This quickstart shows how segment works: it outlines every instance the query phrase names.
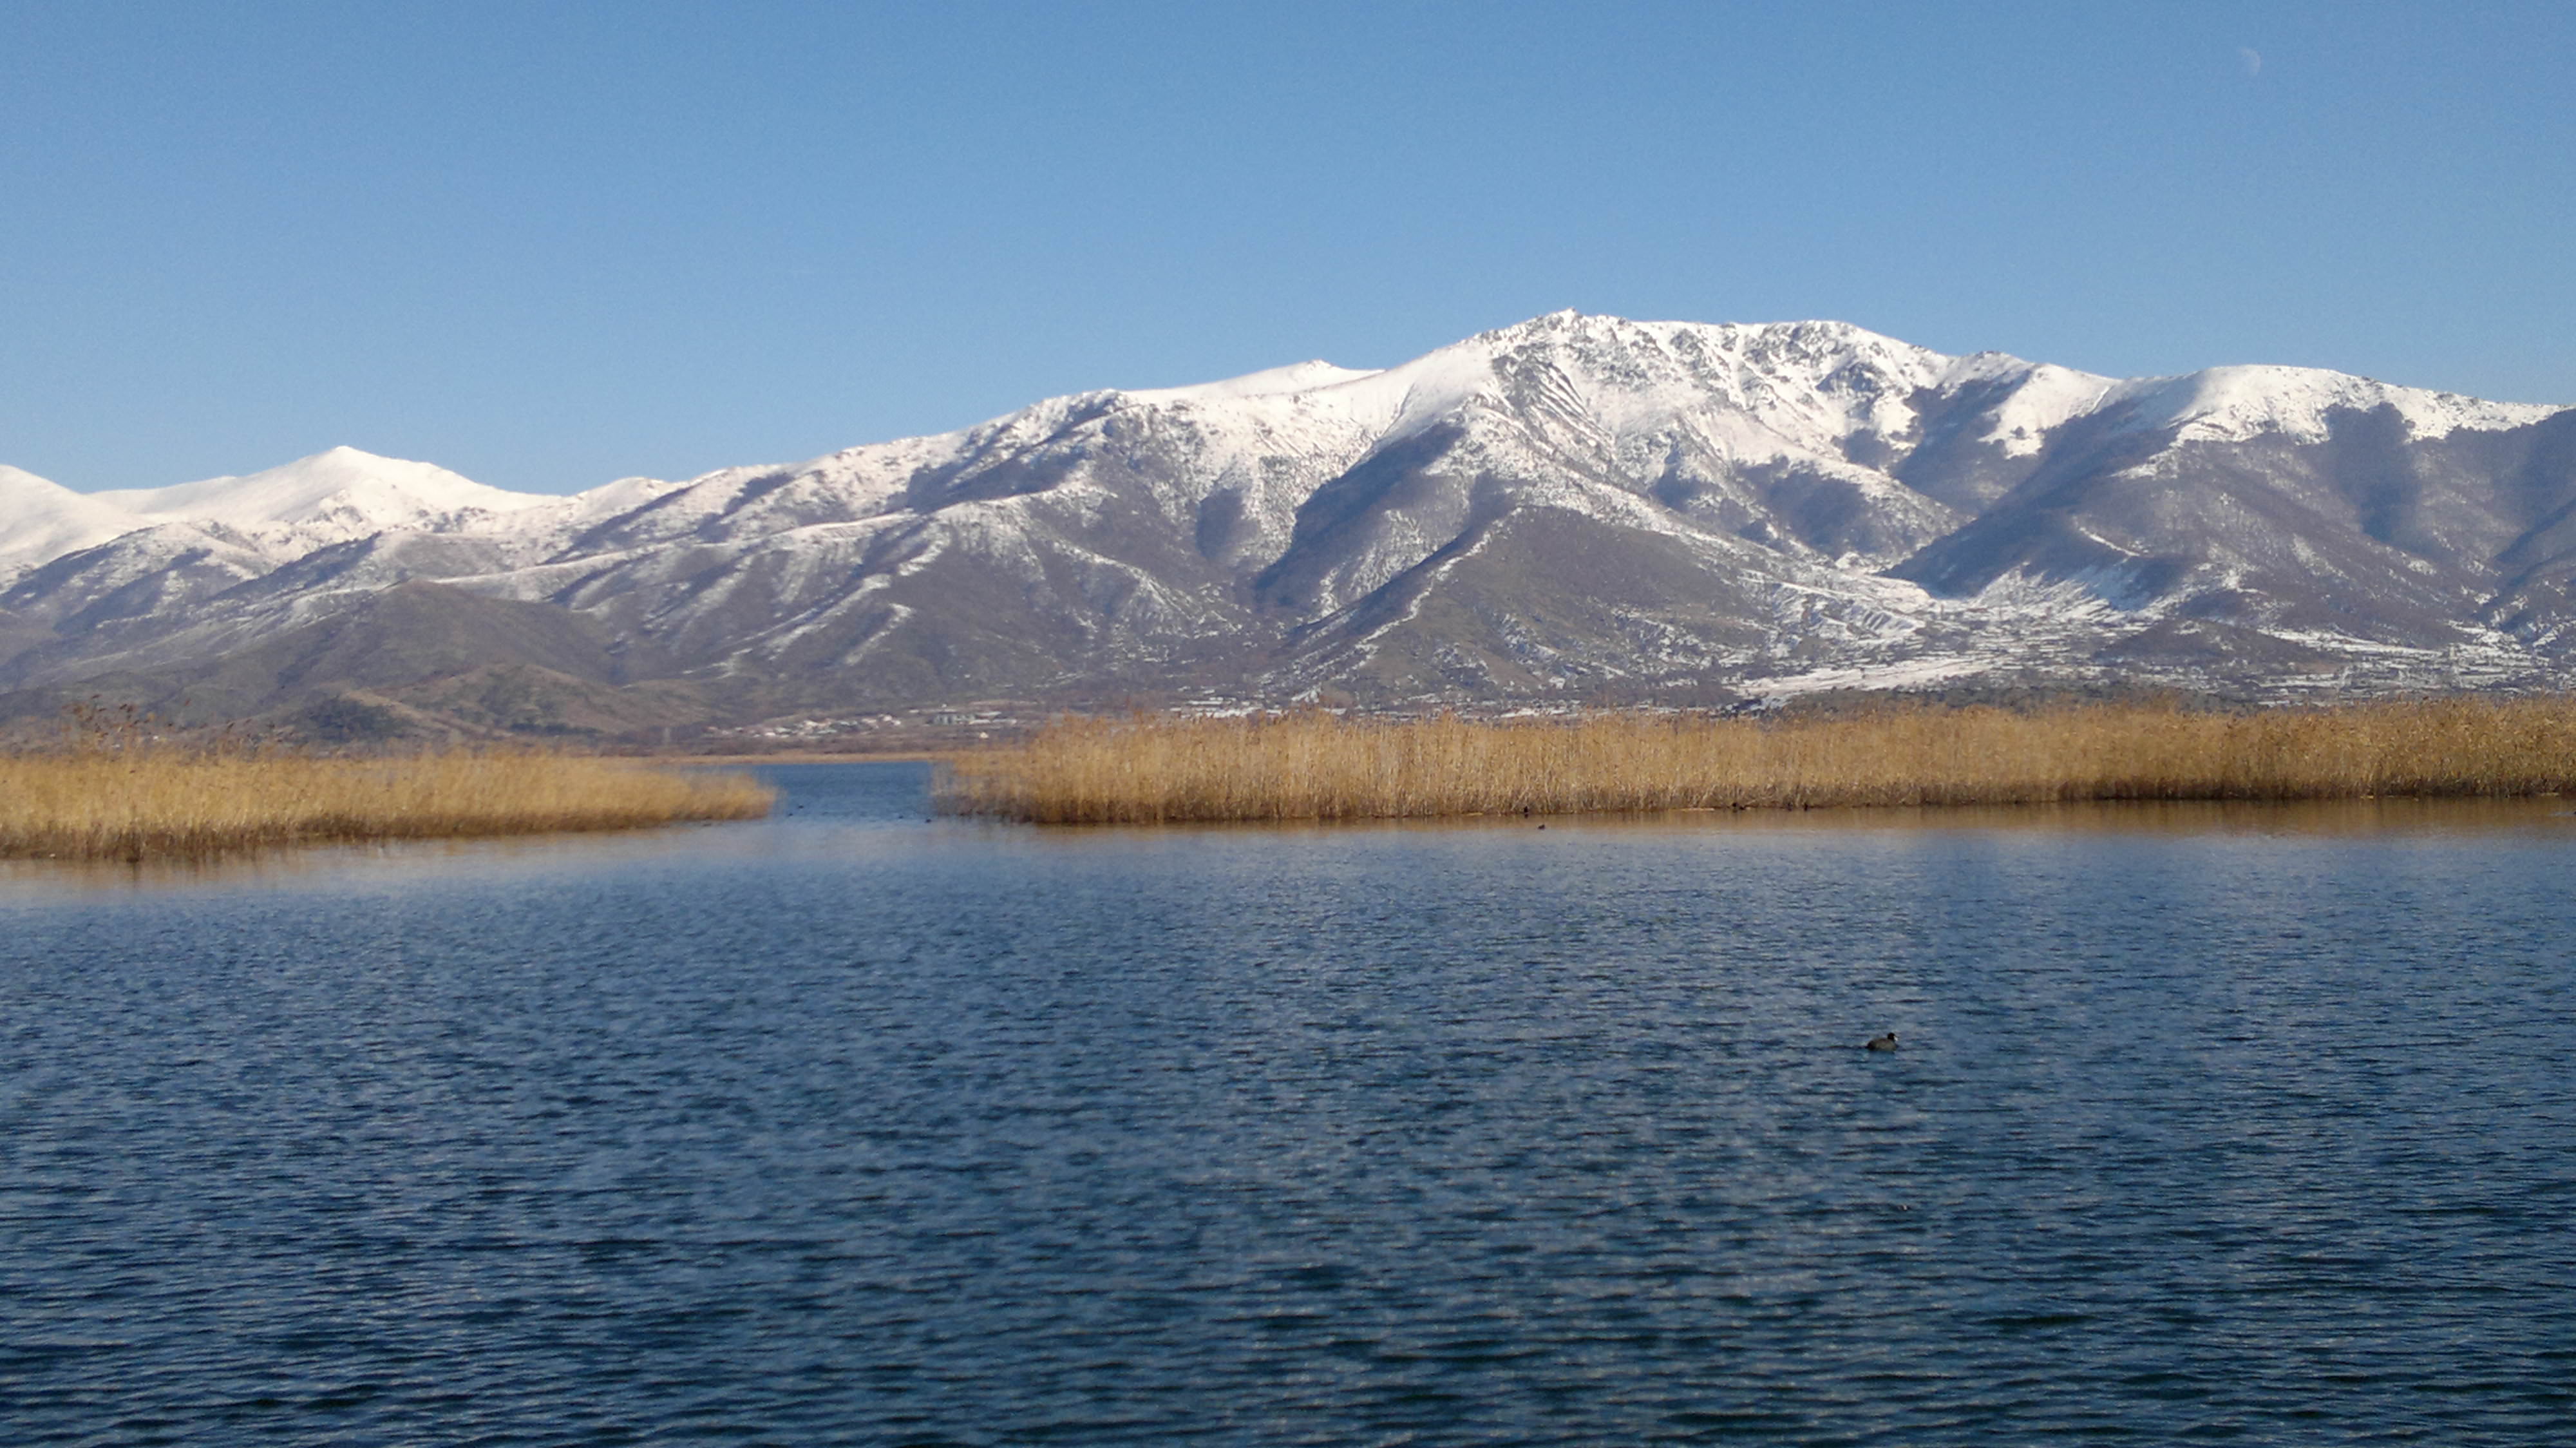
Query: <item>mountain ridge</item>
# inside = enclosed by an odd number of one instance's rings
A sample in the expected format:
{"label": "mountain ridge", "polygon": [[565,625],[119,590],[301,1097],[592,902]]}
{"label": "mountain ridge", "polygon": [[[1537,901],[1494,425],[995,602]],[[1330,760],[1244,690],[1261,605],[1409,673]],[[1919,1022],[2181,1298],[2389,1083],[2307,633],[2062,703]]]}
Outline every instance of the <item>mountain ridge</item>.
{"label": "mountain ridge", "polygon": [[[1641,323],[1563,311],[1478,335],[1383,370],[1305,362],[1190,387],[1068,394],[962,429],[675,481],[627,479],[567,496],[503,493],[437,468],[338,449],[255,475],[110,496],[0,482],[0,688],[33,698],[93,678],[175,675],[410,582],[569,613],[724,722],[1003,696],[1051,702],[1206,695],[1277,701],[1328,691],[1365,700],[1746,699],[1827,687],[2010,675],[2147,682],[2267,697],[2439,687],[2557,687],[2568,681],[2576,555],[2576,409],[2483,401],[2311,369],[2243,366],[2124,381],[1990,352],[1947,356],[1845,323]],[[62,500],[131,507],[135,530],[94,540],[102,515]]]}

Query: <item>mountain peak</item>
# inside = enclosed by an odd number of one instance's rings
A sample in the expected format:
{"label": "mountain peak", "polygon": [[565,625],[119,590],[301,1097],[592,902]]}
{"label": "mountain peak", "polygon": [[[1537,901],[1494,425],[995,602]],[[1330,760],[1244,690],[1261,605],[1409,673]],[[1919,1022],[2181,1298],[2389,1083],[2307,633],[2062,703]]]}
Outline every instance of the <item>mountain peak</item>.
{"label": "mountain peak", "polygon": [[22,496],[30,498],[60,494],[73,497],[80,496],[48,479],[11,465],[0,464],[0,497],[7,497],[13,502]]}
{"label": "mountain peak", "polygon": [[94,498],[150,519],[188,519],[248,528],[329,523],[335,531],[351,534],[412,526],[474,512],[511,513],[553,501],[546,496],[514,493],[486,486],[430,463],[386,457],[343,445],[250,475],[229,475],[159,489],[101,493]]}
{"label": "mountain peak", "polygon": [[0,580],[18,570],[107,541],[141,526],[141,522],[119,509],[16,467],[0,464]]}

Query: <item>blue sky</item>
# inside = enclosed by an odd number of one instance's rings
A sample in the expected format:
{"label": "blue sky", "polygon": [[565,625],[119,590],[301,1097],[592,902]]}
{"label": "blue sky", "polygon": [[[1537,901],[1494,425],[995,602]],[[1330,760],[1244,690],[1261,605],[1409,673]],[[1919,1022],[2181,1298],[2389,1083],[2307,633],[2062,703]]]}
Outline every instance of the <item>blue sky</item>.
{"label": "blue sky", "polygon": [[1198,381],[1311,357],[1372,367],[1554,308],[1709,321],[1836,317],[1945,351],[1999,350],[2125,376],[2244,361],[2314,365],[2518,401],[2576,400],[2576,5],[727,5],[22,5],[0,0],[0,459],[82,489],[147,486],[260,468],[339,443],[438,462],[498,486],[562,492],[638,472],[670,477],[961,425],[1060,391]]}

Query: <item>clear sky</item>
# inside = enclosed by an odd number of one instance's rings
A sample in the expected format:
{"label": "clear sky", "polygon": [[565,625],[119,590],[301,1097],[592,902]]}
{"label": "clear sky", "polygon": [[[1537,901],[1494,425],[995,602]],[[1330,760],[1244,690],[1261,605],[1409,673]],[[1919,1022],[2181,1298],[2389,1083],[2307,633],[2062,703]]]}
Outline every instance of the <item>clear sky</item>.
{"label": "clear sky", "polygon": [[2576,400],[2576,4],[1357,4],[24,4],[0,0],[0,459],[81,489],[150,486],[265,467],[340,443],[437,462],[501,487],[565,492],[636,472],[671,477],[962,425],[1058,392],[1204,380],[1312,357],[1376,367],[1554,308],[1709,321],[1837,317],[1947,352],[1993,349],[2125,376],[2244,361],[2314,365],[2514,401]]}

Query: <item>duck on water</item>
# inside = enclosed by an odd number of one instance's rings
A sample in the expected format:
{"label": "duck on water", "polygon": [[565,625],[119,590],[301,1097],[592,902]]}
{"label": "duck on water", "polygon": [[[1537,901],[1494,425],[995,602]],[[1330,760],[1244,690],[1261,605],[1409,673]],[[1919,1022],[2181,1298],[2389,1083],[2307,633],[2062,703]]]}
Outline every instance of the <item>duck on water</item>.
{"label": "duck on water", "polygon": [[1868,1040],[1864,1045],[1864,1049],[1875,1052],[1894,1052],[1898,1046],[1896,1032],[1890,1031]]}

